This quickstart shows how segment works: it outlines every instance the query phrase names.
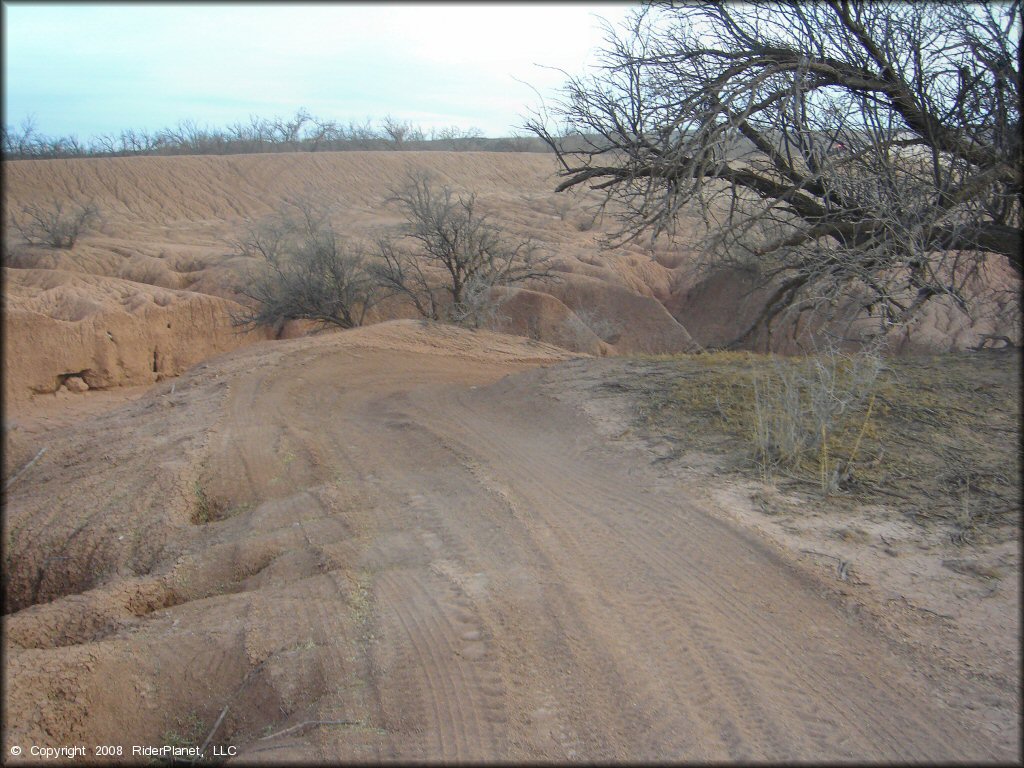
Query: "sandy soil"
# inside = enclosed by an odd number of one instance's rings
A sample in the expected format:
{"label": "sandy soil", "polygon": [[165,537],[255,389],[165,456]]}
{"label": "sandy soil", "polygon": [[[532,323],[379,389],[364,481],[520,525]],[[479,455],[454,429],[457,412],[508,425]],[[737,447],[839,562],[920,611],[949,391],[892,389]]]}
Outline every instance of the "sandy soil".
{"label": "sandy soil", "polygon": [[34,433],[20,435],[23,458],[48,450],[11,485],[7,501],[5,619],[7,745],[132,744],[234,745],[245,762],[389,760],[822,760],[975,761],[1020,759],[1015,732],[984,727],[988,713],[958,704],[949,691],[964,691],[970,676],[894,640],[891,629],[858,611],[820,573],[716,508],[697,476],[667,477],[642,445],[620,440],[587,393],[592,361],[528,339],[399,321],[346,333],[258,344],[217,357],[121,405],[49,426],[25,416]]}

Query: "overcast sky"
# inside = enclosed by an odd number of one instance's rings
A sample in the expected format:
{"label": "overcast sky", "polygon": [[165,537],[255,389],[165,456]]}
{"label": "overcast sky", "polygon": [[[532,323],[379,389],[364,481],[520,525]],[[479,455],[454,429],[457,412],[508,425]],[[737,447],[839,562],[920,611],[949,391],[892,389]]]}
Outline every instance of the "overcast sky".
{"label": "overcast sky", "polygon": [[76,135],[81,139],[131,128],[155,131],[187,119],[216,128],[257,116],[290,116],[302,106],[318,116],[345,122],[393,116],[425,127],[475,126],[491,137],[511,135],[538,99],[526,82],[548,96],[565,78],[547,66],[580,75],[605,37],[598,16],[618,24],[634,5],[617,3],[555,3],[192,4],[135,4],[4,2],[4,122],[12,127],[33,116],[37,130],[47,135]]}

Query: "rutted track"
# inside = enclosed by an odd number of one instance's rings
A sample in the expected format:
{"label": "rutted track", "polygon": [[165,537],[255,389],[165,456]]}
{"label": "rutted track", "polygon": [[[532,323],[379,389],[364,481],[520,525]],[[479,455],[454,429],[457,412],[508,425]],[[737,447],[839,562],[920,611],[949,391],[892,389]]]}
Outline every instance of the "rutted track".
{"label": "rutted track", "polygon": [[[44,670],[70,669],[84,652],[99,658],[80,682],[73,734],[99,735],[100,672],[116,668],[120,677],[179,696],[191,686],[206,731],[221,710],[229,713],[212,743],[233,742],[243,759],[366,760],[889,760],[926,761],[1008,759],[1000,749],[945,708],[885,640],[846,616],[817,584],[755,538],[709,515],[682,487],[666,487],[642,458],[604,440],[582,412],[558,399],[544,369],[523,371],[555,353],[523,342],[496,354],[487,350],[503,337],[443,330],[453,347],[441,352],[379,342],[388,329],[254,348],[231,354],[219,416],[211,426],[201,472],[211,496],[230,501],[236,512],[168,550],[182,554],[149,577],[174,585],[175,600],[95,642],[57,649],[30,645],[28,627],[58,613],[63,600],[100,606],[118,582],[14,614],[7,622],[20,643],[10,679],[18,705],[31,707],[25,687]],[[16,733],[40,736],[30,713],[9,723]],[[136,736],[143,739],[157,716],[138,719]]]}

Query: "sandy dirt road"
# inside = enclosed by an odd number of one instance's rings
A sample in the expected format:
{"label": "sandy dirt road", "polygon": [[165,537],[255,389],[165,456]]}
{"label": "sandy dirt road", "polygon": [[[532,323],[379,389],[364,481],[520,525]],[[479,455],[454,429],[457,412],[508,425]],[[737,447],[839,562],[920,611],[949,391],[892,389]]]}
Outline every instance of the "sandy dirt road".
{"label": "sandy dirt road", "polygon": [[[503,337],[400,323],[361,332],[250,347],[220,359],[132,403],[129,409],[101,416],[55,447],[8,499],[12,538],[12,595],[27,602],[30,586],[49,600],[6,616],[8,743],[62,739],[153,744],[173,733],[183,743],[233,744],[247,761],[810,760],[970,761],[1014,758],[933,696],[928,671],[842,611],[821,586],[761,540],[709,514],[686,488],[659,480],[645,459],[601,435],[581,409],[559,397],[543,365],[560,365],[557,350]],[[77,483],[78,515],[103,508],[108,531],[79,556],[74,543],[88,537],[56,519],[53,492]],[[64,580],[39,576],[28,545],[47,526],[69,560]],[[230,514],[223,520],[192,526],[195,502],[159,505],[197,483]],[[111,449],[70,479],[61,462],[102,433]],[[130,472],[144,508],[110,504],[110,489],[123,481]],[[90,583],[98,568],[97,549],[119,566]],[[143,531],[128,549],[123,530]]]}

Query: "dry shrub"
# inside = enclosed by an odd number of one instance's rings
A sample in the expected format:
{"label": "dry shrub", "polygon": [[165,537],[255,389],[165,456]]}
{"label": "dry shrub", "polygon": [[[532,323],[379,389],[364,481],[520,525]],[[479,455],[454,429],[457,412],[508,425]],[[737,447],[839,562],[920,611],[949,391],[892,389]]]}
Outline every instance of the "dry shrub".
{"label": "dry shrub", "polygon": [[[957,544],[1017,539],[1021,504],[1020,400],[1021,352],[1016,347],[1005,350],[884,357],[884,366],[872,360],[875,350],[845,355],[825,352],[808,358],[777,357],[741,351],[717,351],[696,355],[646,356],[605,371],[600,388],[635,397],[638,431],[670,449],[666,459],[694,453],[711,455],[720,471],[745,477],[755,476],[803,499],[806,491],[833,493],[829,502],[845,505],[875,504],[917,525],[946,525]],[[817,416],[811,404],[818,399]]]}
{"label": "dry shrub", "polygon": [[20,233],[26,242],[32,245],[40,245],[52,248],[71,249],[81,234],[88,230],[96,227],[100,222],[99,208],[92,201],[82,202],[73,201],[68,203],[55,199],[46,204],[28,204],[22,205],[17,215],[12,214],[10,220],[14,229]]}
{"label": "dry shrub", "polygon": [[475,194],[462,195],[445,185],[438,187],[431,175],[414,173],[408,176],[403,185],[391,191],[389,202],[396,203],[402,210],[407,220],[400,239],[407,248],[390,236],[378,239],[379,257],[369,270],[387,298],[400,297],[410,301],[424,319],[441,320],[477,327],[494,323],[497,307],[492,298],[492,288],[519,284],[527,281],[552,279],[548,257],[530,240],[512,242],[481,210]]}
{"label": "dry shrub", "polygon": [[247,274],[245,283],[236,289],[255,306],[232,316],[232,324],[240,328],[274,327],[279,331],[287,320],[311,320],[323,327],[336,326],[345,329],[360,326],[377,300],[376,286],[367,269],[364,251],[360,246],[344,242],[331,224],[328,211],[309,199],[301,198],[284,206],[280,212],[257,224],[250,224],[246,237],[236,243],[237,252],[256,261],[258,269]]}
{"label": "dry shrub", "polygon": [[834,492],[850,479],[862,438],[870,420],[876,381],[882,369],[882,359],[876,347],[866,346],[853,353],[843,353],[833,344],[816,354],[800,360],[786,360],[773,356],[770,368],[752,373],[753,403],[751,438],[762,475],[767,481],[776,470],[798,472],[813,468],[817,475],[824,496]]}
{"label": "dry shrub", "polygon": [[455,324],[476,329],[483,328],[496,329],[498,324],[498,312],[505,296],[496,296],[494,290],[495,284],[482,275],[476,275],[469,279],[463,287],[461,301],[451,306],[448,311],[449,318]]}

